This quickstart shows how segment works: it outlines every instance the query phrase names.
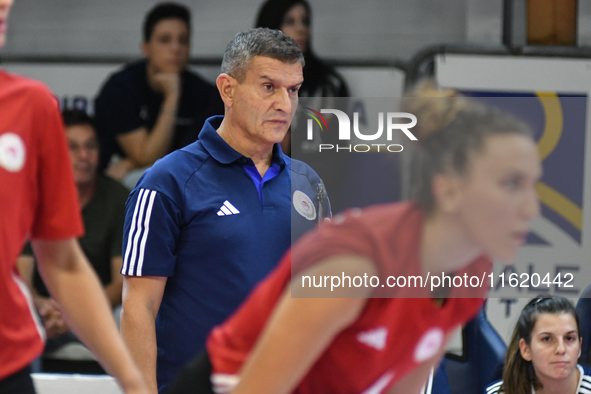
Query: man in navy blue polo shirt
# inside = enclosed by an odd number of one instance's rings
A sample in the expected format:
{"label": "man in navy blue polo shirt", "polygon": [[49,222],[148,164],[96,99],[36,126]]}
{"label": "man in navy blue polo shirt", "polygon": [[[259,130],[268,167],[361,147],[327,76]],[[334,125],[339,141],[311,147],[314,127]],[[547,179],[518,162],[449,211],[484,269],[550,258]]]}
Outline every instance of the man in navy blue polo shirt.
{"label": "man in navy blue polo shirt", "polygon": [[296,42],[279,31],[257,28],[239,34],[227,45],[217,86],[225,105],[225,116],[208,118],[198,141],[159,160],[147,171],[131,194],[127,204],[123,252],[124,260],[121,273],[125,275],[121,327],[124,338],[153,392],[166,386],[185,363],[202,350],[207,334],[213,326],[220,323],[238,307],[255,284],[273,268],[290,245],[292,234],[296,238],[330,211],[321,180],[310,167],[283,154],[279,144],[288,130],[298,104],[298,90],[303,81],[304,58]]}

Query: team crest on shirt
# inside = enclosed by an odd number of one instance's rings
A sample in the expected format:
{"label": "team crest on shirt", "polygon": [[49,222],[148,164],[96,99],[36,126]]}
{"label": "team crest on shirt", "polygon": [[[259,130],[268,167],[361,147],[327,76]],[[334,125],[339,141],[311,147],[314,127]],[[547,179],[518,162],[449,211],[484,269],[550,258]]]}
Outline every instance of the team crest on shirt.
{"label": "team crest on shirt", "polygon": [[296,190],[293,195],[293,204],[296,211],[302,216],[308,220],[312,221],[312,220],[316,219],[316,210],[314,205],[311,199],[304,193],[298,190]]}
{"label": "team crest on shirt", "polygon": [[1,167],[10,172],[17,172],[21,170],[24,164],[26,155],[24,143],[20,136],[13,132],[8,132],[0,135],[0,167]]}
{"label": "team crest on shirt", "polygon": [[421,363],[435,356],[439,351],[443,345],[444,341],[444,334],[443,330],[437,327],[435,327],[428,330],[420,339],[414,351],[414,359],[416,363]]}

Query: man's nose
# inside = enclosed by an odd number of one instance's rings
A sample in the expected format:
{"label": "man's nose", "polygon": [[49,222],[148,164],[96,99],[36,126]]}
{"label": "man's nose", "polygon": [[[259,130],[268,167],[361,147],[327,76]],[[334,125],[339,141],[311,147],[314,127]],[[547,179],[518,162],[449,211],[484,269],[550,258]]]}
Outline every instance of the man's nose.
{"label": "man's nose", "polygon": [[180,51],[182,47],[182,42],[181,44],[180,40],[172,40],[172,47],[175,52],[176,52]]}
{"label": "man's nose", "polygon": [[291,98],[289,93],[287,89],[283,88],[277,91],[276,96],[276,102],[275,109],[280,110],[286,113],[290,114],[291,112]]}

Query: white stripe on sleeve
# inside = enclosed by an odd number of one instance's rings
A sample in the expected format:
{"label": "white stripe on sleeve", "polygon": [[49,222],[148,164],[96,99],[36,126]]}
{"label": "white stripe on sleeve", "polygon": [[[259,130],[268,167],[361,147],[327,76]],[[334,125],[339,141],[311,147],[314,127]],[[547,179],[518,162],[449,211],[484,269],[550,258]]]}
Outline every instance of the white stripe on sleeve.
{"label": "white stripe on sleeve", "polygon": [[129,262],[129,254],[131,250],[133,241],[132,243],[133,236],[136,226],[137,216],[139,208],[140,203],[143,195],[146,190],[141,188],[135,205],[134,212],[132,217],[131,224],[128,236],[127,244],[122,270],[123,275],[130,275],[127,271],[128,266]]}
{"label": "white stripe on sleeve", "polygon": [[137,266],[136,263],[136,258],[138,251],[138,244],[140,236],[143,231],[143,227],[142,227],[145,210],[146,201],[149,193],[149,189],[146,189],[142,197],[140,204],[139,210],[139,214],[137,220],[137,230],[133,239],[132,248],[132,253],[130,261],[129,270],[129,275],[134,275]]}
{"label": "white stripe on sleeve", "polygon": [[151,191],[149,198],[149,202],[145,216],[144,225],[144,231],[141,242],[139,252],[138,265],[137,272],[137,276],[142,276],[142,271],[144,259],[144,255],[146,242],[148,237],[149,229],[149,224],[154,201],[156,195],[156,191]]}
{"label": "white stripe on sleeve", "polygon": [[[138,215],[134,217],[132,225],[135,225],[136,229],[131,245],[131,256],[128,261],[128,268],[127,275],[132,275],[141,276],[141,274],[138,270],[139,262],[139,258],[143,258],[144,252],[141,247],[145,247],[145,240],[141,246],[140,243],[140,239],[143,240],[145,236],[146,226],[145,218],[149,220],[150,213],[146,213],[146,205],[149,205],[148,209],[152,210],[153,204],[153,197],[157,192],[146,189],[142,189],[144,192],[136,203],[139,206]],[[146,204],[150,196],[151,203]]]}
{"label": "white stripe on sleeve", "polygon": [[493,394],[498,393],[503,381],[500,381],[494,384],[495,385],[490,386],[486,389],[486,393],[489,394]]}

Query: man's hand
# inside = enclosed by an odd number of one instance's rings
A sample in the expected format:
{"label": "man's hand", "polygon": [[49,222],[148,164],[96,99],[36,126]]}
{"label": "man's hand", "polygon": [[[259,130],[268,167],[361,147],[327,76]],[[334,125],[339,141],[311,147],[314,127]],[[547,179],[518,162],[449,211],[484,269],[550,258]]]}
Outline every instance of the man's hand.
{"label": "man's hand", "polygon": [[[176,73],[158,73],[148,78],[152,88],[163,93],[164,97],[156,122],[150,131],[143,126],[136,129],[117,136],[117,141],[126,154],[138,167],[142,167],[151,165],[157,160],[167,154],[171,148],[175,126],[175,121],[178,109],[178,105],[180,100],[181,82],[180,74]],[[117,180],[121,173],[114,173],[115,170],[111,170],[111,175]]]}
{"label": "man's hand", "polygon": [[112,166],[105,170],[105,174],[110,177],[118,181],[121,181],[127,173],[137,167],[136,163],[130,158],[123,158]]}
{"label": "man's hand", "polygon": [[39,297],[35,297],[35,303],[44,324],[48,338],[53,338],[70,331],[62,316],[57,303],[52,298]]}
{"label": "man's hand", "polygon": [[176,73],[159,73],[154,75],[153,81],[157,88],[163,93],[165,97],[172,96],[178,96],[180,92],[180,74]]}

